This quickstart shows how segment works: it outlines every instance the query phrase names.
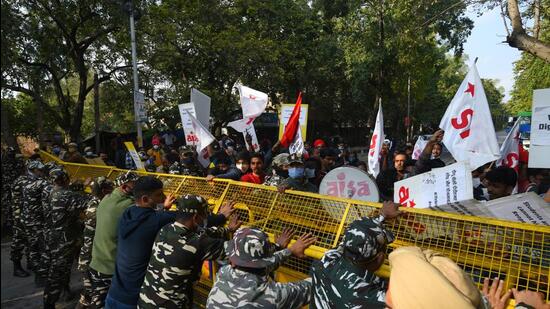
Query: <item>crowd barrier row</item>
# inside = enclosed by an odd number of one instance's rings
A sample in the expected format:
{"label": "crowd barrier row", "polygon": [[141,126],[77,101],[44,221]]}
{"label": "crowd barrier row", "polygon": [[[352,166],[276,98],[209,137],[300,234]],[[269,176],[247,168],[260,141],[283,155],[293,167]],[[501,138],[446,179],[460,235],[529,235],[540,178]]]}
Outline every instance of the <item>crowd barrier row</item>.
{"label": "crowd barrier row", "polygon": [[[388,253],[400,246],[416,246],[442,252],[462,267],[480,288],[485,277],[503,279],[508,288],[528,289],[541,292],[546,300],[550,300],[549,278],[550,274],[550,227],[486,218],[476,217],[422,209],[405,208],[399,218],[386,222],[386,226],[394,233],[396,239],[388,248]],[[320,259],[326,250],[336,247],[349,223],[364,216],[371,216],[377,214],[382,204],[365,202],[302,192],[290,191],[280,193],[273,187],[220,179],[208,182],[205,178],[135,171],[141,175],[151,175],[160,179],[164,184],[165,191],[180,196],[184,194],[196,194],[207,198],[215,213],[226,200],[236,201],[237,214],[244,225],[259,227],[268,233],[271,239],[285,228],[292,228],[297,234],[312,233],[317,239],[315,245],[306,250],[307,259],[292,258],[276,272],[276,280],[283,282],[300,280],[308,276],[310,266],[313,259]],[[73,180],[103,176],[114,179],[126,170],[105,166],[66,163],[43,151],[42,156],[45,161],[54,160],[63,165]],[[216,267],[212,267],[195,287],[195,302],[200,306],[204,306]],[[387,261],[377,273],[383,277],[389,277],[390,271]]]}

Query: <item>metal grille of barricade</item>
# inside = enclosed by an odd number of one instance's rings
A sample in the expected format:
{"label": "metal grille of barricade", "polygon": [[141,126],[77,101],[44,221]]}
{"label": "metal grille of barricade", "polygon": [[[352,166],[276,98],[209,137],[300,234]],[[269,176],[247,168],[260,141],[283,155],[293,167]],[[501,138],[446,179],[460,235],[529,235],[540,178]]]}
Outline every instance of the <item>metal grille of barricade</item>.
{"label": "metal grille of barricade", "polygon": [[112,169],[112,167],[93,166],[82,164],[78,164],[76,170],[71,173],[70,171],[70,174],[71,178],[77,179],[84,180],[87,178],[94,178],[102,176],[107,176],[110,172]]}
{"label": "metal grille of barricade", "polygon": [[[403,246],[416,246],[441,252],[455,261],[480,285],[484,277],[498,277],[505,280],[507,287],[527,288],[543,293],[546,300],[550,300],[549,280],[550,268],[550,227],[525,224],[486,218],[471,217],[436,211],[413,209],[407,209],[405,215],[395,220],[387,222],[387,226],[395,233],[396,240],[387,250]],[[375,203],[366,203],[299,192],[278,193],[275,188],[243,183],[224,181],[207,182],[204,178],[148,173],[159,177],[165,184],[167,192],[176,191],[176,195],[195,194],[203,196],[218,207],[226,200],[236,200],[237,214],[247,225],[260,227],[271,235],[277,235],[288,226],[296,231],[296,237],[304,233],[312,233],[318,240],[313,249],[307,255],[318,258],[323,252],[336,246],[340,240],[348,224],[361,217],[374,215],[382,205]],[[113,180],[121,173],[127,171],[96,166],[90,166],[82,169],[81,165],[61,162],[72,177],[88,177],[109,171],[108,177]],[[292,259],[279,269],[282,278],[300,279],[308,275],[310,260]],[[197,286],[198,294],[203,294],[204,298],[196,298],[196,302],[204,304],[211,282],[202,281]]]}

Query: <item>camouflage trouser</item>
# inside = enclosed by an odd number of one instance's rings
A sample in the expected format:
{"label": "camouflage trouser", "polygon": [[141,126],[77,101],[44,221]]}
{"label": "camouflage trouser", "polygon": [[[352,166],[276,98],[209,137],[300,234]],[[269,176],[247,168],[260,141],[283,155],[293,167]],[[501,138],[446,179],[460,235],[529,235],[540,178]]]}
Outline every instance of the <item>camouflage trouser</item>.
{"label": "camouflage trouser", "polygon": [[[23,252],[25,252],[27,259],[27,264],[30,265],[30,260],[28,246],[28,242],[27,237],[20,221],[16,220],[13,226],[13,231],[11,247],[11,253],[10,253],[12,261],[16,262],[21,260],[23,256]],[[27,250],[24,249],[27,248]]]}
{"label": "camouflage trouser", "polygon": [[24,231],[26,236],[27,236],[29,256],[27,263],[30,269],[34,270],[38,270],[41,266],[40,262],[42,253],[44,249],[43,227],[40,225],[32,224],[26,224],[23,222]]}
{"label": "camouflage trouser", "polygon": [[[63,236],[56,239],[63,243],[56,245],[50,242],[50,247],[54,247],[50,256],[51,262],[48,273],[46,285],[44,289],[44,303],[53,304],[59,300],[63,288],[68,287],[70,282],[70,276],[71,268],[74,257],[74,241],[67,241]],[[54,238],[56,235],[52,235]]]}
{"label": "camouflage trouser", "polygon": [[4,229],[4,227],[12,226],[13,224],[12,210],[11,208],[12,202],[11,193],[11,189],[8,188],[6,189],[3,188],[2,191],[1,213],[2,217],[2,232]]}
{"label": "camouflage trouser", "polygon": [[89,275],[88,270],[84,270],[82,278],[83,284],[83,289],[81,293],[79,303],[83,305],[83,306],[87,308],[91,306],[91,305],[92,285],[90,278],[89,280]]}
{"label": "camouflage trouser", "polygon": [[91,282],[91,301],[90,308],[105,308],[105,300],[109,289],[111,285],[112,277],[114,275],[109,275],[98,272],[91,268],[90,267],[88,274],[89,274],[89,278]]}

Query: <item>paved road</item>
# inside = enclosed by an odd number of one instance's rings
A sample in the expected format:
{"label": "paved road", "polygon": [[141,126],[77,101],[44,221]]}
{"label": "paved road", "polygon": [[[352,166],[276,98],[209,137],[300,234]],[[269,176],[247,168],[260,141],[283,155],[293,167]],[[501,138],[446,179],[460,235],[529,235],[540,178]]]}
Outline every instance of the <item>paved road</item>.
{"label": "paved road", "polygon": [[[43,288],[35,288],[34,283],[34,278],[32,275],[26,278],[22,278],[14,277],[12,263],[10,260],[10,238],[2,239],[1,248],[1,303],[0,307],[3,309],[14,308],[29,309],[42,307]],[[71,289],[77,296],[82,288],[81,275],[74,266],[71,275]],[[70,302],[60,303],[56,304],[58,309],[62,308],[65,309],[74,308],[78,300],[78,297]],[[23,261],[23,267],[25,267],[25,261]]]}

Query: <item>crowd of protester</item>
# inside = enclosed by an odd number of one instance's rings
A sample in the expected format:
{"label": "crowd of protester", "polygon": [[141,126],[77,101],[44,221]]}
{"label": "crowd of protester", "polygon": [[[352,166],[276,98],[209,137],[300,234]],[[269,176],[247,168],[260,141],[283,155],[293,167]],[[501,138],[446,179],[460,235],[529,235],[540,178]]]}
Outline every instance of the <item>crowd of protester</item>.
{"label": "crowd of protester", "polygon": [[[2,152],[2,206],[12,230],[11,258],[15,277],[34,276],[36,285],[44,288],[44,308],[54,308],[58,301],[75,297],[69,286],[72,262],[78,259],[78,269],[83,272],[83,288],[77,308],[191,308],[193,303],[193,287],[200,277],[203,261],[220,260],[217,278],[207,300],[207,308],[299,308],[308,304],[312,308],[504,308],[508,299],[514,297],[517,308],[548,308],[540,294],[532,291],[503,290],[503,282],[486,280],[481,293],[467,274],[451,260],[435,252],[414,247],[405,247],[394,250],[386,257],[387,247],[395,238],[384,224],[400,215],[399,205],[392,202],[394,182],[446,165],[441,159],[443,132],[438,131],[431,138],[417,161],[412,159],[412,145],[393,145],[389,140],[384,142],[380,160],[381,171],[376,179],[383,206],[376,216],[362,218],[349,224],[338,247],[326,252],[321,259],[312,263],[310,277],[299,282],[277,283],[271,273],[291,258],[305,258],[304,251],[317,240],[310,234],[297,235],[291,230],[285,230],[271,243],[266,233],[257,227],[241,227],[232,201],[226,203],[213,215],[205,197],[188,194],[177,199],[171,195],[165,196],[162,182],[153,176],[138,176],[133,170],[122,174],[113,182],[103,177],[72,183],[65,168],[52,162],[42,163],[39,154],[34,154],[24,163],[11,146]],[[367,165],[341,141],[326,142],[320,139],[306,145],[303,155],[291,154],[266,140],[262,141],[259,152],[248,152],[244,145],[225,135],[208,147],[209,160],[204,168],[193,146],[181,145],[172,134],[154,134],[148,148],[138,148],[138,154],[146,169],[153,172],[204,177],[208,180],[226,179],[278,187],[279,191],[294,190],[316,193],[323,178],[335,167],[352,166],[366,171]],[[475,198],[481,200],[497,199],[518,192],[535,192],[549,201],[550,171],[542,169],[528,169],[524,159],[517,173],[514,169],[487,164],[472,172]],[[96,155],[91,147],[85,147],[81,155],[78,144],[52,145],[50,152],[67,162],[87,163],[87,159],[100,158],[105,164],[131,170],[137,167],[118,136],[114,141],[114,158],[103,152]],[[390,282],[374,274],[387,258],[392,268]],[[83,192],[84,186],[91,186],[91,194]],[[21,262],[25,254],[27,263],[25,271]]]}

